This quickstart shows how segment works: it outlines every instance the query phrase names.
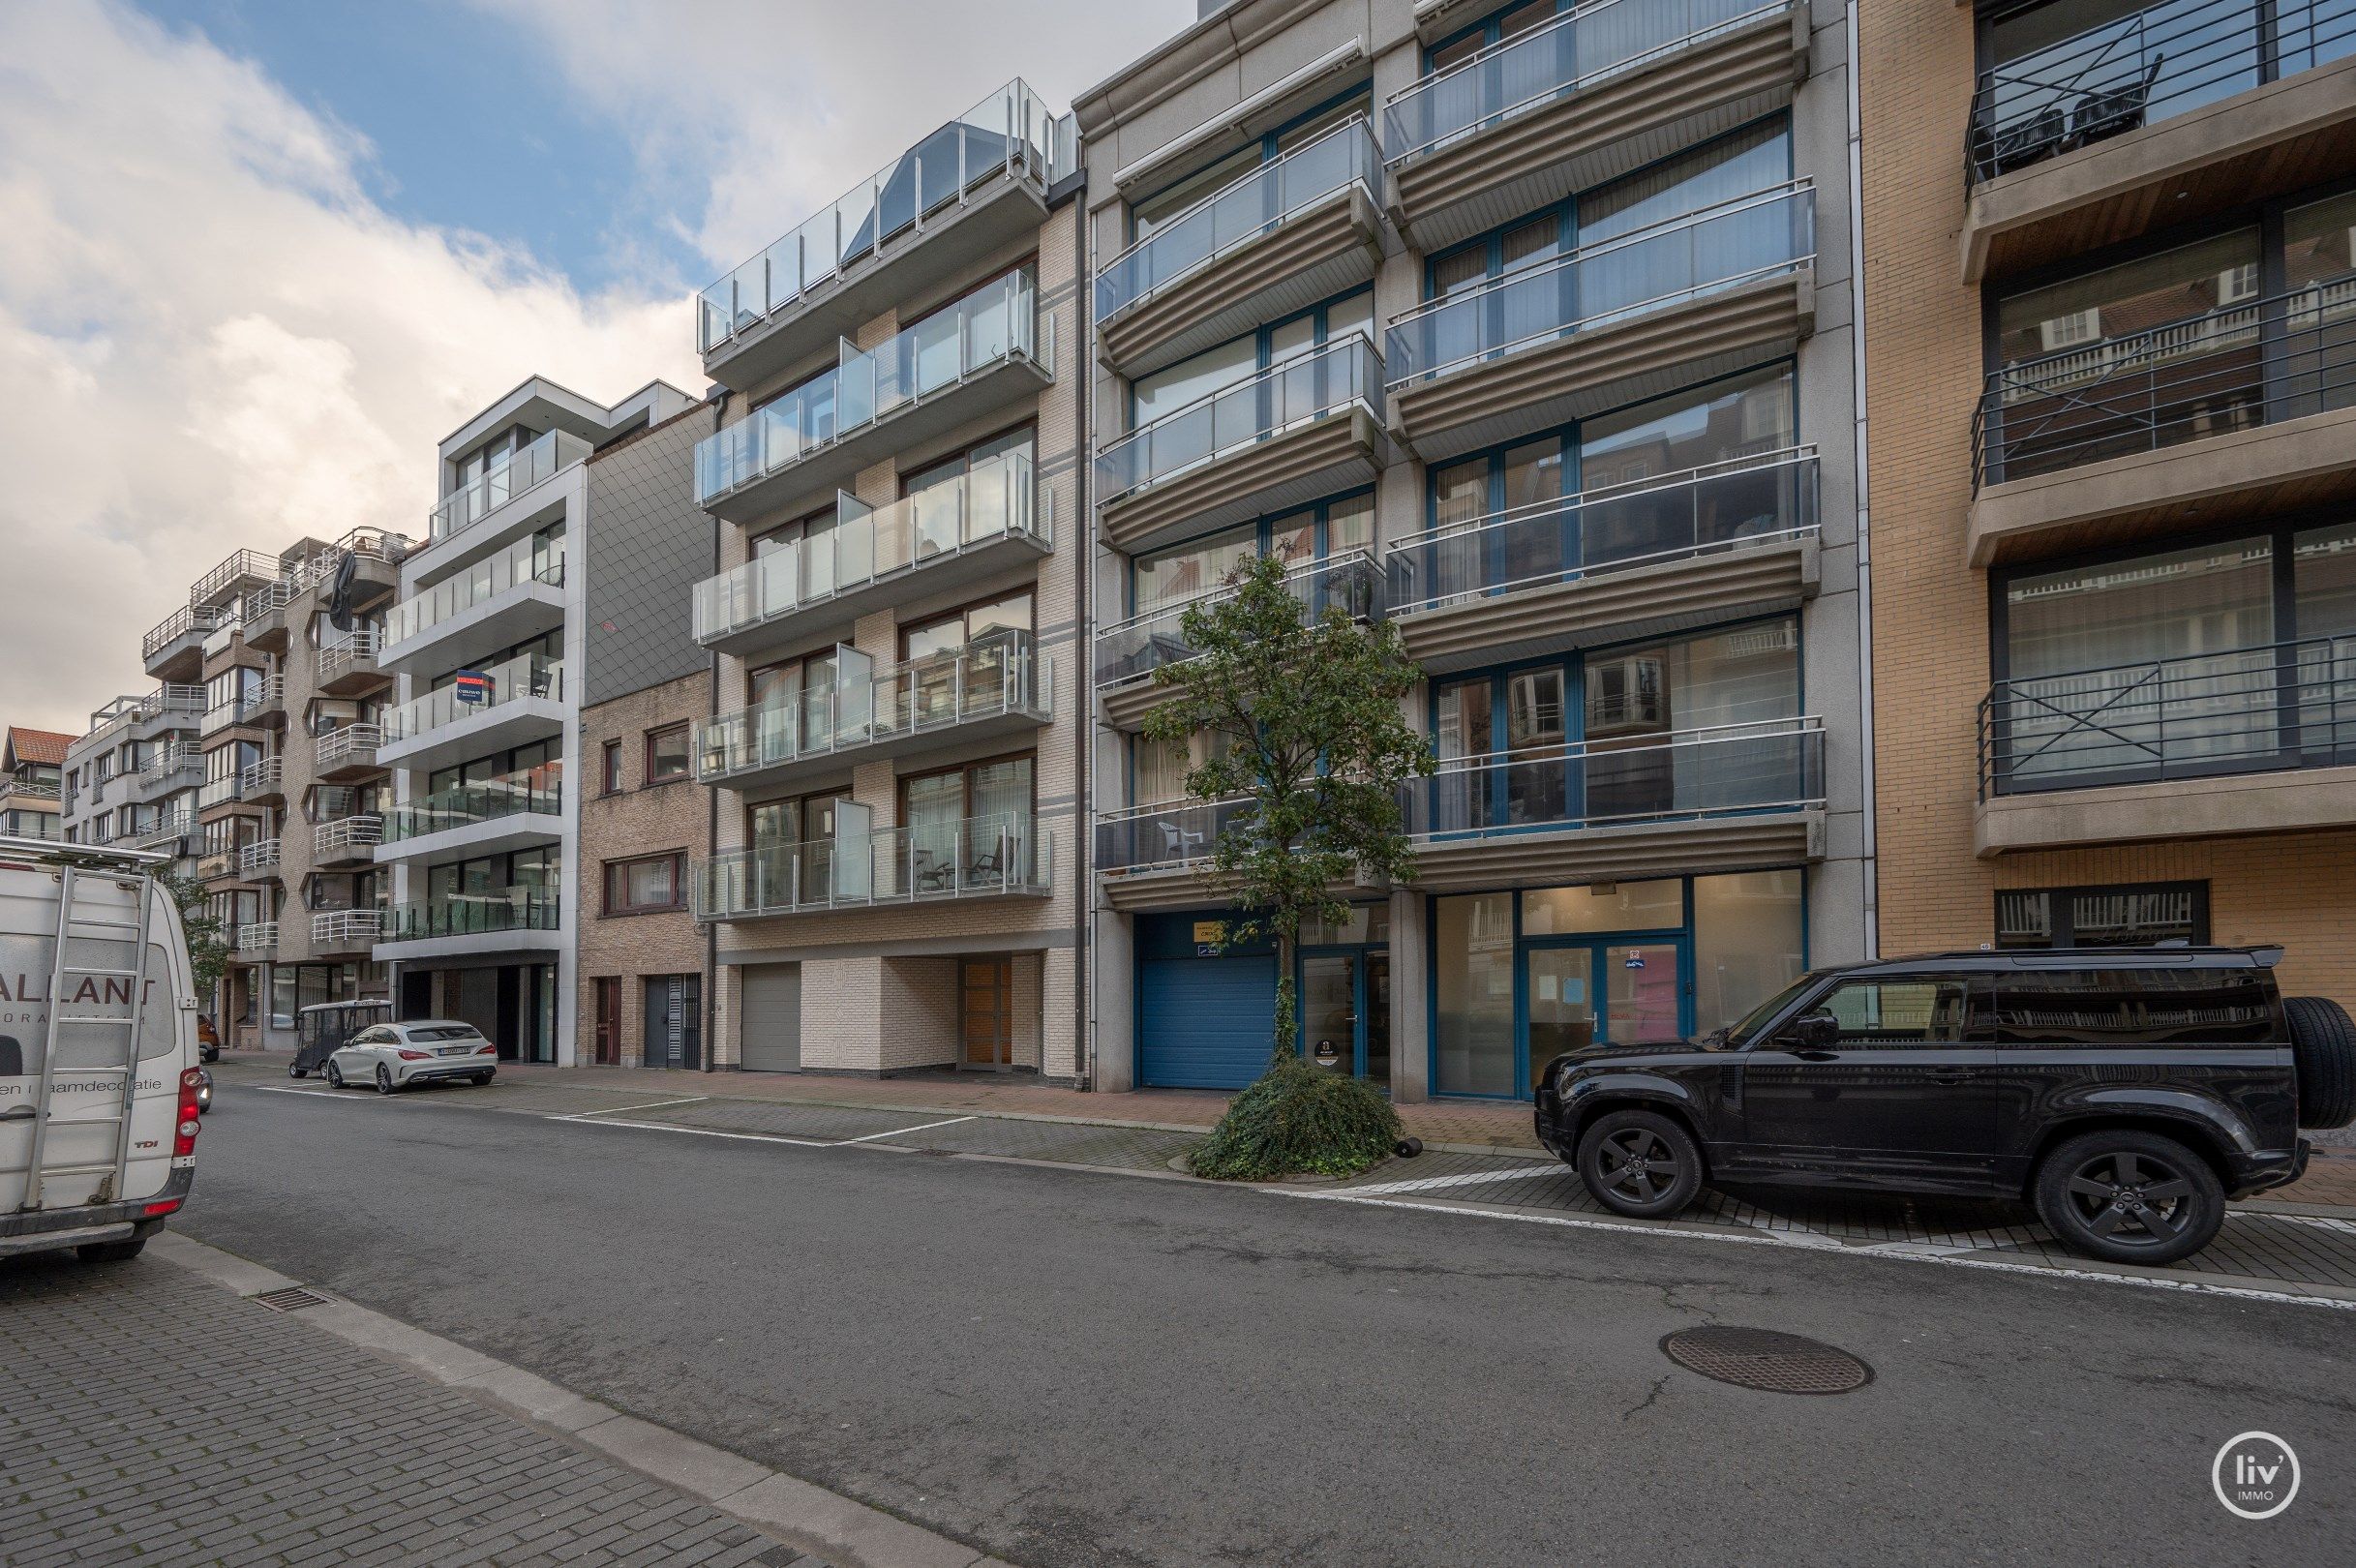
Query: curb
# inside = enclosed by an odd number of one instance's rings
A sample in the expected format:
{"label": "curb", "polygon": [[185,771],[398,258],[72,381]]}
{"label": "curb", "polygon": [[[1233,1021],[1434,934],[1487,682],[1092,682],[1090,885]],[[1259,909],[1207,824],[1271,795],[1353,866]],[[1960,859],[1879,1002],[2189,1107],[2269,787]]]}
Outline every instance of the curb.
{"label": "curb", "polygon": [[301,1320],[445,1386],[458,1388],[507,1413],[696,1499],[800,1552],[824,1558],[833,1568],[1014,1568],[980,1550],[712,1445],[616,1410],[539,1376],[191,1238],[166,1230],[152,1237],[149,1249],[162,1258],[245,1298],[300,1285],[324,1301],[302,1311]]}

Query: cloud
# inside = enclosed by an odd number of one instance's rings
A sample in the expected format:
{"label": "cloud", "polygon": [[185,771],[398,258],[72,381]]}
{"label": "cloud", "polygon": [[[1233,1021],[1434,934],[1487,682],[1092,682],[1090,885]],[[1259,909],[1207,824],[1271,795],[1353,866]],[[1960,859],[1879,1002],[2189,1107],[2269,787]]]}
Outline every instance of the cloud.
{"label": "cloud", "polygon": [[184,601],[188,583],[235,548],[281,549],[305,533],[331,538],[361,525],[419,533],[433,494],[435,442],[509,387],[536,371],[598,399],[614,399],[657,376],[699,386],[687,305],[678,296],[624,291],[587,296],[527,256],[482,237],[396,221],[366,196],[367,140],[301,104],[252,65],[106,0],[0,6],[0,720],[79,732],[93,707],[143,686],[139,635]]}

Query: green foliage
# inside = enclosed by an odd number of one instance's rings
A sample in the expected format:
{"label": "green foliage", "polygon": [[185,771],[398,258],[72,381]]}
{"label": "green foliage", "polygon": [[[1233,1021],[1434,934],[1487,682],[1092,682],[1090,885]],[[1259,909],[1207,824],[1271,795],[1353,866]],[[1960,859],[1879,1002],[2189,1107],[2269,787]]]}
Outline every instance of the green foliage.
{"label": "green foliage", "polygon": [[202,882],[185,875],[167,874],[160,879],[181,916],[197,996],[210,998],[226,973],[230,950],[220,918],[212,913]]}
{"label": "green foliage", "polygon": [[[1273,939],[1279,976],[1270,1070],[1240,1097],[1194,1161],[1198,1173],[1245,1176],[1363,1168],[1397,1139],[1397,1122],[1383,1098],[1349,1076],[1309,1067],[1299,1059],[1293,958],[1304,922],[1348,918],[1337,887],[1410,880],[1415,867],[1399,802],[1403,784],[1433,770],[1431,746],[1402,716],[1401,705],[1422,677],[1388,622],[1358,623],[1344,603],[1328,602],[1314,615],[1278,558],[1261,557],[1237,569],[1232,594],[1188,609],[1181,629],[1195,656],[1156,670],[1155,680],[1173,694],[1145,720],[1148,737],[1173,742],[1205,736],[1208,752],[1185,779],[1190,796],[1206,801],[1242,798],[1208,858],[1205,874],[1239,912],[1224,927],[1224,944]],[[1376,585],[1337,573],[1314,590],[1327,600],[1372,594]]]}

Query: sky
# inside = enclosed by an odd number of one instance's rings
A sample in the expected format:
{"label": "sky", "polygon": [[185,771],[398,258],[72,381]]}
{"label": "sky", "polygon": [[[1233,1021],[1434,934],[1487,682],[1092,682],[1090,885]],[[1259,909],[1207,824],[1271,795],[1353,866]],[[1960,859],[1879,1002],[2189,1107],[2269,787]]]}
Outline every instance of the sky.
{"label": "sky", "polygon": [[700,393],[688,297],[1011,76],[1022,75],[1055,109],[1192,21],[1194,0],[0,0],[0,722],[80,733],[98,706],[146,689],[139,638],[184,601],[189,583],[231,552],[377,526],[417,535],[433,498],[436,441],[531,373],[610,402],[658,377]]}

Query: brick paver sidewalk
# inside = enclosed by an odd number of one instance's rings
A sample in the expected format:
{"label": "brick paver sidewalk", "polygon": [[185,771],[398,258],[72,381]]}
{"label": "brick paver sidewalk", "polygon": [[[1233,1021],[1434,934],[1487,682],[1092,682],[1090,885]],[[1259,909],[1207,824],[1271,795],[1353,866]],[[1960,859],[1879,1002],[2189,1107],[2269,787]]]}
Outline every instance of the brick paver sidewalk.
{"label": "brick paver sidewalk", "polygon": [[705,1505],[331,1337],[150,1255],[125,1265],[92,1266],[47,1256],[0,1263],[0,1561],[14,1568],[147,1561],[184,1568],[259,1564],[571,1565],[661,1564],[665,1568],[825,1567]]}

